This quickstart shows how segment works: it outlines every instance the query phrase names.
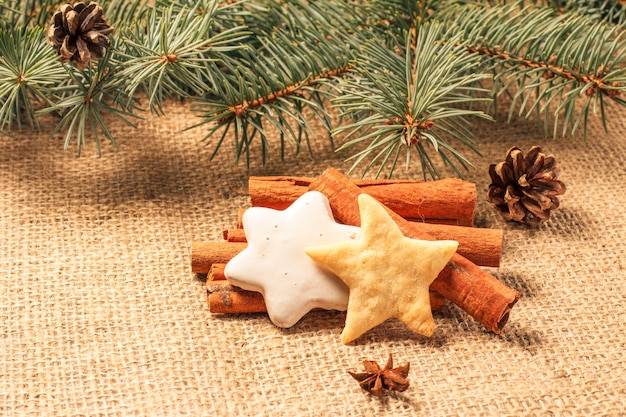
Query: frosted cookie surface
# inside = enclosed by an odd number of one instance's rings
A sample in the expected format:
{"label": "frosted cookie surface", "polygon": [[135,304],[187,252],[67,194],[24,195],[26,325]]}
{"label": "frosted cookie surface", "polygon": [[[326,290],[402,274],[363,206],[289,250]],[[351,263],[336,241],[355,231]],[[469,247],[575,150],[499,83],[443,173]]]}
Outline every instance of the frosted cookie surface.
{"label": "frosted cookie surface", "polygon": [[284,211],[258,207],[253,207],[244,212],[243,225],[248,245],[246,249],[229,261],[225,269],[225,276],[232,284],[247,290],[262,292],[270,320],[279,327],[291,327],[296,323],[310,310],[316,308],[335,310],[346,310],[348,301],[348,287],[332,273],[316,264],[304,251],[304,247],[324,245],[355,239],[359,236],[359,227],[336,224],[326,197],[318,192],[312,191],[304,194]]}

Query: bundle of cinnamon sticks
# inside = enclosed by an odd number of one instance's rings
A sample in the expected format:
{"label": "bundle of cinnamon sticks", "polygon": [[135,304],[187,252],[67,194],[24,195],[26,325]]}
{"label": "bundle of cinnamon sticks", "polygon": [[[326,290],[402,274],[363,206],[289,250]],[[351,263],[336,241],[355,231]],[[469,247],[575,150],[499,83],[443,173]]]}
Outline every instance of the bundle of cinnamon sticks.
{"label": "bundle of cinnamon sticks", "polygon": [[[502,231],[472,227],[476,200],[476,187],[471,183],[457,179],[447,179],[429,182],[398,180],[350,180],[334,169],[328,169],[317,178],[297,177],[249,177],[249,189],[251,205],[281,210],[288,207],[305,192],[313,190],[322,192],[329,200],[334,216],[338,222],[359,226],[361,221],[356,197],[363,192],[371,195],[384,205],[405,236],[427,240],[455,240],[459,242],[458,251],[431,286],[431,307],[435,310],[443,308],[448,300],[457,305],[493,332],[500,333],[508,319],[510,310],[520,297],[519,292],[511,289],[483,270],[479,266],[498,267],[502,251]],[[207,274],[207,285],[209,309],[213,313],[249,313],[266,311],[262,294],[240,289],[230,284],[224,276],[224,268],[227,262],[247,246],[240,219],[237,228],[224,230],[222,242],[193,242],[191,259],[192,273]],[[240,218],[243,208],[238,211]]]}

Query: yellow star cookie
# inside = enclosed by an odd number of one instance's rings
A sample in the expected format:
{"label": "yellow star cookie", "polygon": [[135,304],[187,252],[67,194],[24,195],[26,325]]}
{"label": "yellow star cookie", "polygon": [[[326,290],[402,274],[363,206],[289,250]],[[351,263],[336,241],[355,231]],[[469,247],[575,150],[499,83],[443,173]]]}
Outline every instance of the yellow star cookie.
{"label": "yellow star cookie", "polygon": [[429,287],[450,259],[458,247],[458,241],[425,241],[405,237],[382,205],[369,195],[361,194],[358,199],[361,221],[361,233],[359,239],[322,246],[305,248],[306,253],[317,263],[339,277],[350,289],[346,321],[341,337],[342,343],[347,344],[369,330],[390,318],[397,318],[407,325],[412,331],[427,336],[432,335],[435,327],[430,306]]}

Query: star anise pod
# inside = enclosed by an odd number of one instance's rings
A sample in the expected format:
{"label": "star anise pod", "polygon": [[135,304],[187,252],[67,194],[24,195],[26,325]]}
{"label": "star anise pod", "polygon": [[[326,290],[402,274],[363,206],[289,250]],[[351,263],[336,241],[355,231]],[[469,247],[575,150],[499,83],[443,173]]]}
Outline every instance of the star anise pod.
{"label": "star anise pod", "polygon": [[78,68],[85,69],[92,58],[96,60],[103,56],[103,48],[108,48],[112,45],[109,36],[114,30],[107,22],[103,15],[103,8],[96,3],[85,4],[81,2],[74,5],[63,4],[53,17],[53,23],[48,31],[48,39],[61,57],[61,61],[65,63],[71,61],[75,62]]}
{"label": "star anise pod", "polygon": [[364,389],[378,397],[385,395],[387,391],[395,391],[402,392],[409,388],[410,383],[407,378],[409,371],[410,364],[408,362],[404,365],[399,367],[393,368],[393,362],[392,355],[390,352],[384,368],[380,367],[377,362],[368,360],[363,361],[366,372],[362,373],[354,373],[349,371],[349,374],[358,381],[360,386]]}
{"label": "star anise pod", "polygon": [[558,180],[559,170],[556,166],[556,158],[552,155],[545,155],[540,146],[534,146],[525,154],[517,147],[513,147],[507,152],[506,159],[502,162],[490,165],[489,170],[491,181],[488,192],[488,200],[496,206],[505,219],[526,223],[532,226],[536,226],[550,217],[551,211],[557,209],[560,203],[558,197],[566,191],[566,187],[564,183]]}

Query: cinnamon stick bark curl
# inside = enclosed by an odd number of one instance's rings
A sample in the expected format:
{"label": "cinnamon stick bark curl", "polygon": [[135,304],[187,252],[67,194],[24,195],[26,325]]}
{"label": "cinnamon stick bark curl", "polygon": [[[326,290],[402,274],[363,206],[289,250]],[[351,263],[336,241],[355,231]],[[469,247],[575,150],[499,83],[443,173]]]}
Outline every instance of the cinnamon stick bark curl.
{"label": "cinnamon stick bark curl", "polygon": [[[362,191],[372,196],[403,217],[409,219],[464,226],[472,226],[477,196],[475,184],[458,179],[450,178],[428,182],[409,180],[357,180],[353,181]],[[249,192],[252,205],[282,210],[286,208],[308,190],[309,186],[314,179],[307,177],[291,177],[287,176],[261,177],[250,176],[249,181]]]}

